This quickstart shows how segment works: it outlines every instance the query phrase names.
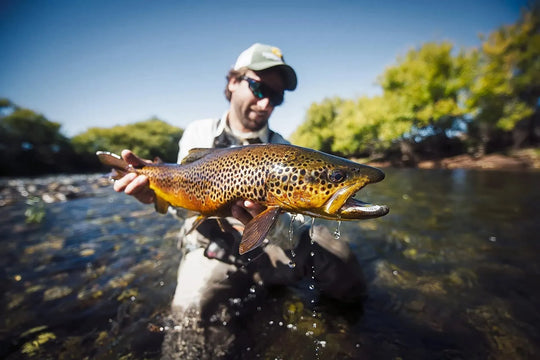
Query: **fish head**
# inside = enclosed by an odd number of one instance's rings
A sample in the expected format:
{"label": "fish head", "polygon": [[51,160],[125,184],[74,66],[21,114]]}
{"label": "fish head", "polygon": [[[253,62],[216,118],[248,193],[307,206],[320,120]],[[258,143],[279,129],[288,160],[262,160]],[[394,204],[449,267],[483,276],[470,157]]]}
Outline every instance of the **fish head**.
{"label": "fish head", "polygon": [[376,205],[363,202],[354,198],[355,194],[366,185],[384,180],[385,174],[379,169],[361,164],[342,158],[310,149],[299,148],[297,153],[290,156],[273,169],[268,181],[267,188],[268,197],[278,203],[285,211],[300,213],[316,217],[335,220],[349,220],[374,218],[386,215],[390,211],[386,205]]}

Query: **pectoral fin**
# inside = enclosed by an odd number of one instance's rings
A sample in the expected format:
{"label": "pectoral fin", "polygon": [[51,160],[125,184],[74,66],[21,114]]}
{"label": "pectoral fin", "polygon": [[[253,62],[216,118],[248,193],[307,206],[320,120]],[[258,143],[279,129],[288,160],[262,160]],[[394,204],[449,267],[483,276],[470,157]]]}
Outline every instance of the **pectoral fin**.
{"label": "pectoral fin", "polygon": [[242,255],[260,246],[268,233],[277,220],[281,211],[281,207],[269,207],[251,220],[245,227],[242,239],[239,246],[239,254]]}

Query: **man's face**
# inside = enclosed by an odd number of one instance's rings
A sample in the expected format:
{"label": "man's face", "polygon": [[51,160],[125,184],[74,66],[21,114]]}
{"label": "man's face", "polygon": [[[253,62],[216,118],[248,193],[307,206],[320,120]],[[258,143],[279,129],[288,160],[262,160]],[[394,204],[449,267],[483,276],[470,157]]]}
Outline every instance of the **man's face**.
{"label": "man's face", "polygon": [[[244,131],[258,131],[266,125],[274,107],[269,98],[265,97],[261,98],[256,97],[252,91],[247,80],[241,80],[231,79],[229,86],[231,93],[231,106],[232,116],[236,116]],[[256,81],[260,82],[270,89],[274,92],[283,94],[284,90],[284,83],[280,71],[276,70],[269,70],[262,72],[256,72],[248,70],[245,76]]]}

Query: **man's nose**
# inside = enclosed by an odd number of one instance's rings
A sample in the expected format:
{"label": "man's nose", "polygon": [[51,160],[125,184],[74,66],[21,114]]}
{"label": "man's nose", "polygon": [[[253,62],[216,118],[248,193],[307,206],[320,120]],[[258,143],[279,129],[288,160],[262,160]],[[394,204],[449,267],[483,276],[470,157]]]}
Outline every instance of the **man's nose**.
{"label": "man's nose", "polygon": [[262,109],[265,110],[272,107],[272,104],[271,104],[269,99],[265,97],[265,98],[260,99],[257,101],[257,105]]}

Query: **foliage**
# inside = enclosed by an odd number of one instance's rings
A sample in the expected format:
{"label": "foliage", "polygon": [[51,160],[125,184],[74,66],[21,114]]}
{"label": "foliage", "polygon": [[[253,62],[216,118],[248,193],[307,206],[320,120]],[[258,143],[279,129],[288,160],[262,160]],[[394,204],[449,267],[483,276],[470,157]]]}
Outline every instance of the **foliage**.
{"label": "foliage", "polygon": [[332,146],[332,152],[348,155],[370,155],[382,151],[390,146],[391,137],[384,137],[382,133],[384,130],[384,125],[388,109],[382,97],[362,97],[354,101],[343,101],[334,129],[335,134]]}
{"label": "foliage", "polygon": [[108,128],[93,128],[70,139],[60,133],[61,124],[50,121],[42,115],[31,110],[19,107],[7,99],[0,99],[0,147],[5,159],[0,171],[0,175],[7,176],[36,175],[49,173],[68,172],[83,172],[94,171],[101,168],[95,153],[98,149],[120,153],[123,148],[131,149],[140,156],[151,159],[159,157],[166,161],[175,162],[178,149],[177,144],[182,134],[182,129],[170,125],[165,122],[155,118],[133,124]]}
{"label": "foliage", "polygon": [[124,149],[130,149],[139,156],[149,159],[159,157],[163,160],[169,162],[176,162],[178,150],[178,142],[182,135],[182,129],[172,126],[165,122],[156,118],[153,118],[148,120],[126,125],[119,126],[115,126],[111,128],[92,128],[87,131],[72,138],[72,142],[75,149],[78,154],[95,156],[96,151],[101,150],[113,152],[119,154]]}
{"label": "foliage", "polygon": [[51,122],[42,115],[31,110],[20,107],[3,98],[0,102],[0,150],[4,156],[4,163],[0,175],[31,175],[50,172],[69,171],[74,154],[68,138],[61,134],[60,129],[61,125],[55,122]]}
{"label": "foliage", "polygon": [[[395,150],[410,158],[415,158],[415,153],[438,155],[461,152],[475,143],[497,143],[499,147],[505,146],[503,135],[513,131],[514,144],[519,145],[522,138],[533,144],[539,142],[535,135],[538,130],[540,95],[540,24],[539,7],[536,3],[530,11],[524,12],[520,20],[514,25],[504,26],[492,33],[479,49],[456,50],[450,42],[426,43],[416,49],[411,49],[377,78],[383,95],[372,97],[361,97],[355,100],[337,98],[327,99],[311,105],[304,121],[291,136],[291,141],[300,145],[337,153],[347,156],[360,155],[374,155]],[[520,137],[515,135],[519,129],[523,133]]]}
{"label": "foliage", "polygon": [[535,135],[531,117],[538,109],[540,94],[540,7],[537,2],[531,11],[523,13],[521,19],[515,24],[504,26],[489,35],[482,45],[482,55],[476,73],[476,81],[470,89],[470,95],[468,101],[469,110],[474,116],[476,122],[473,124],[478,130],[479,141],[485,145],[496,132],[507,132],[516,129],[520,122],[530,122],[524,125],[528,132],[524,137],[529,140]]}
{"label": "foliage", "polygon": [[319,104],[314,102],[308,109],[305,120],[291,136],[291,141],[301,146],[317,149],[328,152],[331,151],[331,146],[334,135],[333,129],[339,109],[343,101],[338,98],[329,98],[324,100]]}
{"label": "foliage", "polygon": [[379,80],[386,98],[401,105],[398,113],[393,113],[394,117],[405,123],[407,131],[399,136],[422,136],[422,132],[426,130],[436,134],[443,134],[453,127],[455,121],[465,115],[465,108],[459,104],[459,96],[471,82],[471,62],[475,60],[475,55],[462,52],[455,56],[452,55],[453,47],[451,43],[445,42],[440,44],[432,43],[424,44],[419,50],[411,50],[404,58],[399,60],[397,65],[388,68]]}

